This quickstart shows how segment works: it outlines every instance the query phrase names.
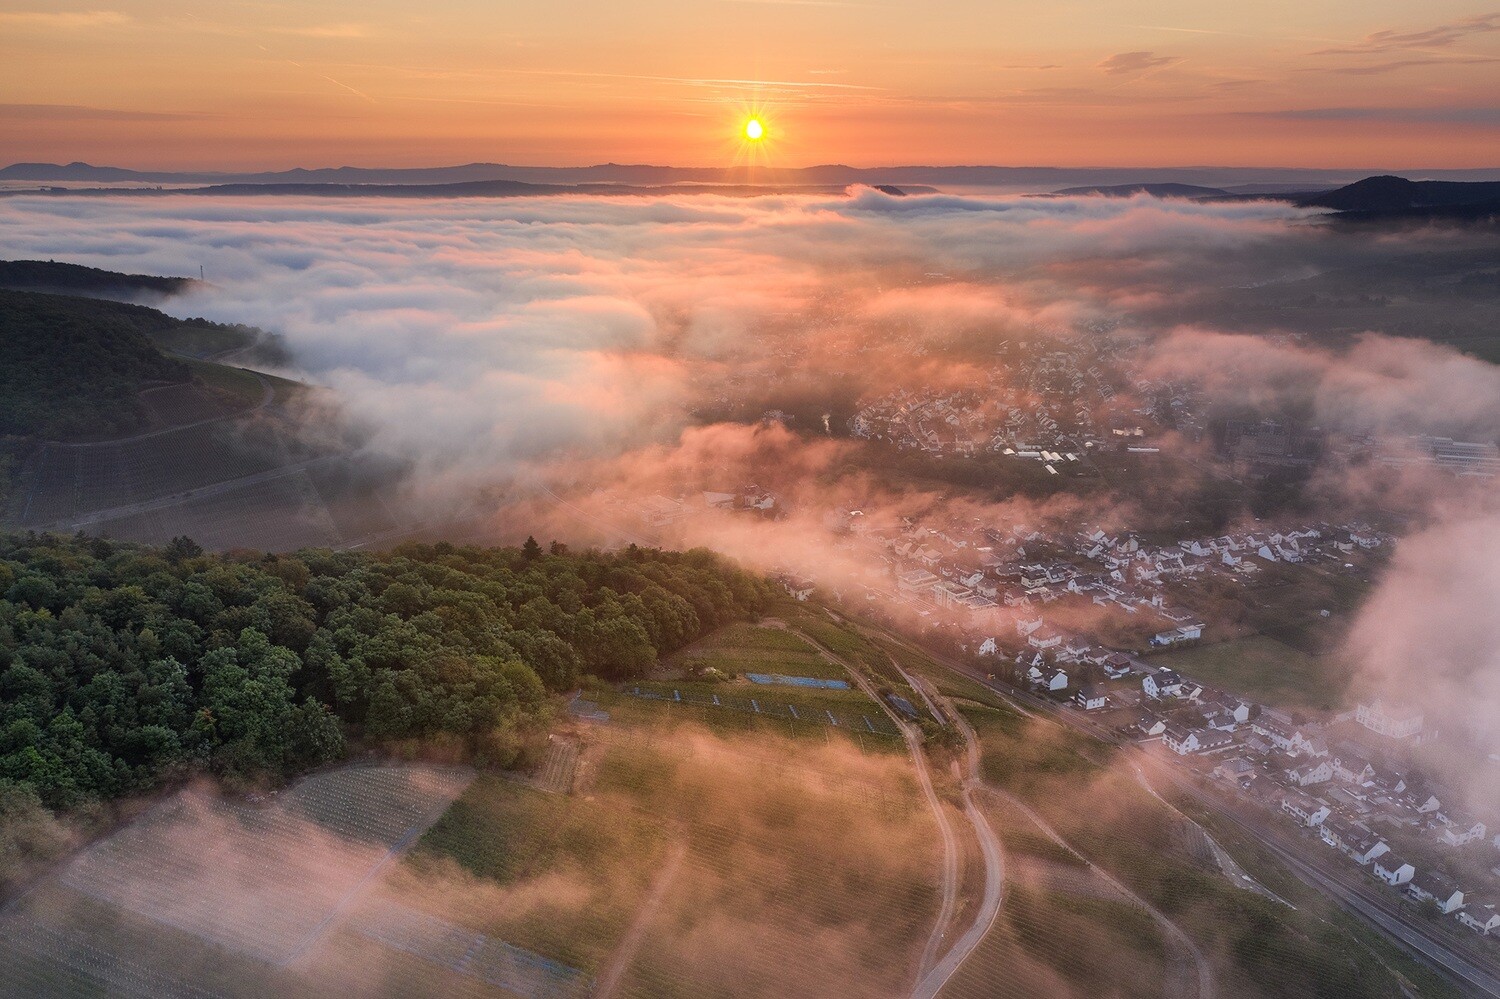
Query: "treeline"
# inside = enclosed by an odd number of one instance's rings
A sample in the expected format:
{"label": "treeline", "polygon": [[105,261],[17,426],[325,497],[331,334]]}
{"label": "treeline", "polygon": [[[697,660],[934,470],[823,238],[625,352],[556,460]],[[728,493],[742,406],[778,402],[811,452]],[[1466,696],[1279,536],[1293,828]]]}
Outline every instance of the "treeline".
{"label": "treeline", "polygon": [[658,658],[724,623],[757,615],[768,603],[772,587],[704,549],[679,553],[633,547],[612,553],[554,550],[410,545],[386,553],[306,551],[294,555],[208,554],[186,538],[158,548],[83,538],[0,535],[0,800],[24,798],[63,808],[150,788],[167,774],[200,768],[235,779],[286,775],[342,757],[350,740],[371,744],[437,739],[503,763],[519,726],[547,711],[547,692],[568,690],[585,674],[617,679],[638,675]]}
{"label": "treeline", "polygon": [[153,309],[119,303],[29,292],[0,291],[0,435],[37,436],[53,439],[124,434],[140,428],[145,420],[138,393],[149,382],[184,382],[192,376],[184,363],[167,357],[148,339],[150,333],[183,324]]}
{"label": "treeline", "polygon": [[143,291],[164,296],[179,293],[196,283],[194,279],[123,273],[63,262],[34,260],[0,261],[0,287],[15,289],[91,294],[106,298]]}

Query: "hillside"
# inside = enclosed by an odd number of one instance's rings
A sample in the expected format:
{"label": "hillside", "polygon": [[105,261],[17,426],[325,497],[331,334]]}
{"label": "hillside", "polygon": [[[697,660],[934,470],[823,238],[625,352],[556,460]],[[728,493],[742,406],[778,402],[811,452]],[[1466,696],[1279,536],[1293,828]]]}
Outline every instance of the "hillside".
{"label": "hillside", "polygon": [[16,791],[49,807],[67,807],[151,788],[167,771],[198,767],[236,778],[279,777],[344,755],[346,734],[374,744],[424,739],[503,765],[516,756],[519,730],[546,711],[546,693],[570,690],[584,673],[620,679],[641,675],[657,658],[722,625],[761,612],[771,587],[708,551],[543,552],[533,541],[520,550],[407,545],[387,553],[310,551],[291,556],[212,556],[184,537],[160,548],[50,535],[0,536],[0,785],[0,804]]}
{"label": "hillside", "polygon": [[1065,188],[1053,193],[1059,196],[1085,196],[1128,197],[1140,194],[1161,198],[1190,198],[1219,197],[1229,195],[1228,191],[1218,188],[1176,183],[1133,183],[1135,184],[1086,186]]}
{"label": "hillside", "polygon": [[1330,208],[1343,212],[1405,212],[1417,209],[1443,209],[1467,206],[1492,206],[1500,203],[1500,182],[1413,181],[1397,176],[1375,176],[1301,201],[1302,206]]}
{"label": "hillside", "polygon": [[27,290],[115,299],[143,294],[166,296],[184,291],[196,282],[191,279],[115,272],[65,262],[32,260],[0,261],[0,289]]}
{"label": "hillside", "polygon": [[138,394],[150,383],[188,382],[192,374],[183,362],[166,357],[149,339],[150,334],[183,325],[181,321],[142,306],[21,291],[0,291],[0,434],[58,439],[120,435],[142,428],[146,419]]}

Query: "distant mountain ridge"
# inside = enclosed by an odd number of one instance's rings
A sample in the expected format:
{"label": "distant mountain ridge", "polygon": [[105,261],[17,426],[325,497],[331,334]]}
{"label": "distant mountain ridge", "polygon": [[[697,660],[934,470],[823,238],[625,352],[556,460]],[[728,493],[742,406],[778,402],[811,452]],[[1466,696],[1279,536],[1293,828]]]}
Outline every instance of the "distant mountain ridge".
{"label": "distant mountain ridge", "polygon": [[1303,200],[1304,206],[1330,208],[1341,211],[1390,211],[1472,205],[1500,201],[1500,182],[1413,181],[1399,176],[1384,175],[1366,178],[1353,184]]}
{"label": "distant mountain ridge", "polygon": [[1218,188],[1176,183],[1135,183],[1130,184],[1102,186],[1098,185],[1067,188],[1053,193],[1059,196],[1086,196],[1127,197],[1144,194],[1160,198],[1198,198],[1231,196],[1231,192]]}
{"label": "distant mountain ridge", "polygon": [[[973,165],[952,166],[908,165],[864,168],[835,164],[796,168],[768,167],[747,168],[693,167],[608,163],[579,167],[520,166],[496,163],[410,168],[339,167],[256,172],[146,171],[76,162],[67,164],[19,163],[0,169],[0,182],[172,185],[243,184],[443,184],[505,181],[536,184],[606,183],[640,185],[750,183],[766,185],[930,184],[952,186],[1032,187],[1041,192],[1065,187],[1176,184],[1225,189],[1254,185],[1305,185],[1301,190],[1327,190],[1382,171],[1189,166],[1168,168],[1013,166]],[[1500,180],[1500,167],[1489,169],[1420,171],[1422,176],[1450,181]]]}

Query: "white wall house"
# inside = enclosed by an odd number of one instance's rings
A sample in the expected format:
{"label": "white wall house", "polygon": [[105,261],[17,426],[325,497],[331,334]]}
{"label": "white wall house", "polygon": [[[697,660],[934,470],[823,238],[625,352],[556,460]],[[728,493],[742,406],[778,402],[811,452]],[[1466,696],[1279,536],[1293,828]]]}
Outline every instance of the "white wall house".
{"label": "white wall house", "polygon": [[1415,869],[1412,864],[1392,854],[1388,854],[1373,861],[1372,866],[1372,875],[1391,886],[1397,886],[1409,883],[1415,875]]}
{"label": "white wall house", "polygon": [[1151,674],[1147,674],[1143,679],[1143,689],[1146,695],[1154,699],[1177,696],[1182,689],[1183,681],[1180,675],[1168,668]]}

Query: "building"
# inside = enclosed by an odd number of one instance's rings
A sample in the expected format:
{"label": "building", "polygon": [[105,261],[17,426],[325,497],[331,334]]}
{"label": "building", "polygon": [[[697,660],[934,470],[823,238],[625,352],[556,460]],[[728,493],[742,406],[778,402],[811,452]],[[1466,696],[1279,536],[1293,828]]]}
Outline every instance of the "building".
{"label": "building", "polygon": [[1458,814],[1446,815],[1440,812],[1439,819],[1443,821],[1437,826],[1436,837],[1440,843],[1452,847],[1459,847],[1484,839],[1486,832],[1485,823]]}
{"label": "building", "polygon": [[1432,901],[1440,912],[1445,915],[1451,914],[1464,906],[1464,894],[1449,877],[1437,872],[1424,872],[1415,877],[1408,885],[1407,892],[1412,899],[1419,902]]}
{"label": "building", "polygon": [[1169,669],[1163,669],[1155,673],[1147,674],[1143,679],[1143,689],[1147,696],[1156,699],[1178,696],[1183,686],[1182,677],[1174,671]]}
{"label": "building", "polygon": [[1414,709],[1387,704],[1377,699],[1368,704],[1362,703],[1357,705],[1356,720],[1360,725],[1378,734],[1396,739],[1408,739],[1420,737],[1423,724],[1423,715]]}
{"label": "building", "polygon": [[1062,644],[1063,638],[1061,633],[1049,627],[1042,627],[1030,633],[1027,637],[1028,645],[1038,650],[1044,650],[1056,648]]}
{"label": "building", "polygon": [[1373,861],[1372,868],[1372,874],[1377,878],[1394,887],[1409,883],[1415,875],[1415,868],[1409,863],[1393,854],[1388,854]]}
{"label": "building", "polygon": [[1332,776],[1332,767],[1327,760],[1321,760],[1314,764],[1310,762],[1294,766],[1286,771],[1288,779],[1299,786],[1304,787],[1329,781]]}
{"label": "building", "polygon": [[1500,911],[1497,911],[1495,903],[1487,901],[1470,898],[1456,916],[1459,922],[1484,936],[1500,933]]}
{"label": "building", "polygon": [[900,574],[897,578],[898,590],[901,595],[908,598],[919,597],[925,598],[929,596],[932,585],[938,581],[938,577],[927,570],[917,569]]}
{"label": "building", "polygon": [[1108,700],[1108,694],[1103,688],[1095,684],[1084,684],[1077,692],[1074,699],[1076,704],[1085,711],[1099,710],[1107,706]]}
{"label": "building", "polygon": [[1330,810],[1327,804],[1297,791],[1289,791],[1282,797],[1281,809],[1305,827],[1314,828],[1322,825],[1329,815]]}

